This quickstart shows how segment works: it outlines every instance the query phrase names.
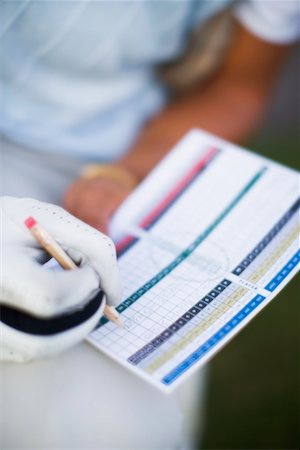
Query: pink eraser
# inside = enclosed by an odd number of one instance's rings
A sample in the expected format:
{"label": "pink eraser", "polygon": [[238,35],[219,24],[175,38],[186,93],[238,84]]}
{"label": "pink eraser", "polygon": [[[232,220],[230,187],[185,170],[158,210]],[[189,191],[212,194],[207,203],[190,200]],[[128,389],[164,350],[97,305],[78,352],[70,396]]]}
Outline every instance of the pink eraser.
{"label": "pink eraser", "polygon": [[27,228],[30,229],[34,227],[36,224],[37,226],[37,224],[36,220],[32,217],[28,217],[24,222]]}

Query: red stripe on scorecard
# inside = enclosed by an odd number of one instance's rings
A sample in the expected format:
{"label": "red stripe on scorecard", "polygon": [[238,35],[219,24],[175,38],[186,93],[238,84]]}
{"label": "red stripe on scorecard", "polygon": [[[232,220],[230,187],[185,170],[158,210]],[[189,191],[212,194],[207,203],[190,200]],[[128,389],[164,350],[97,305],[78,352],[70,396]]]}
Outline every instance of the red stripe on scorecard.
{"label": "red stripe on scorecard", "polygon": [[215,156],[218,151],[216,148],[211,148],[196,164],[178,183],[171,192],[169,192],[165,198],[155,207],[153,211],[148,214],[139,224],[140,227],[144,228],[146,227],[167,208],[167,207],[183,190],[189,183],[198,172],[203,169],[206,164]]}
{"label": "red stripe on scorecard", "polygon": [[135,238],[132,236],[125,236],[116,246],[117,252],[119,253],[123,251],[123,249],[127,247]]}
{"label": "red stripe on scorecard", "polygon": [[[219,150],[213,147],[214,148],[209,149],[193,167],[162,200],[139,224],[140,228],[144,228],[157,218],[168,206],[184,189],[198,172],[200,172],[213,157],[217,154]],[[136,237],[130,236],[125,236],[116,246],[118,253],[122,252]]]}

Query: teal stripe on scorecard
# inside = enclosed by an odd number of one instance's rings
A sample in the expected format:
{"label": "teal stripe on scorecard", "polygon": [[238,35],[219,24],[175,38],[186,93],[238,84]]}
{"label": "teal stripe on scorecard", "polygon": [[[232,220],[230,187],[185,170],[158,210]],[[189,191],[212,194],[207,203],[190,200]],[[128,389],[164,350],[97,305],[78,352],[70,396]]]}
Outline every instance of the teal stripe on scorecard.
{"label": "teal stripe on scorecard", "polygon": [[[258,181],[266,171],[268,167],[262,167],[237,195],[228,205],[206,229],[203,233],[202,233],[166,267],[159,272],[146,283],[126,299],[116,308],[119,313],[121,313],[134,303],[154,286],[170,273],[187,258],[191,255],[196,248],[208,237],[233,209],[239,202],[251,189]],[[108,322],[108,318],[102,317],[99,322],[96,328],[100,327]]]}

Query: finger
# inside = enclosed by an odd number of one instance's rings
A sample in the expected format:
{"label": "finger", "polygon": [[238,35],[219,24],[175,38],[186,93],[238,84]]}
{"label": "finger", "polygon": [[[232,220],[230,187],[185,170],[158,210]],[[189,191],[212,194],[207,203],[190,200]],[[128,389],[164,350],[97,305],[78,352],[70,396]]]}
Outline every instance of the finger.
{"label": "finger", "polygon": [[2,283],[1,302],[13,307],[23,310],[32,315],[40,317],[50,317],[78,309],[84,306],[89,299],[93,297],[98,289],[99,283],[98,277],[93,268],[87,265],[83,267],[71,271],[55,270],[47,270],[37,263],[24,255],[17,256],[13,254],[6,258],[6,263],[2,271]]}
{"label": "finger", "polygon": [[108,228],[109,216],[103,213],[103,211],[102,211],[97,214],[90,208],[88,209],[85,207],[74,208],[73,214],[79,219],[101,232],[107,234],[108,230]]}
{"label": "finger", "polygon": [[69,248],[80,252],[85,255],[86,263],[93,267],[97,273],[103,289],[107,296],[107,301],[114,304],[120,300],[120,282],[117,269],[115,249],[111,239],[90,226],[71,215],[61,208],[57,206],[36,201],[32,199],[15,199],[14,206],[10,209],[10,213],[15,221],[20,224],[29,242],[35,241],[22,223],[29,215],[33,215],[37,220],[65,249]]}
{"label": "finger", "polygon": [[[94,267],[99,276],[100,284],[106,295],[108,303],[117,304],[120,300],[121,292],[120,283],[116,259],[115,247],[111,239],[89,226],[85,223],[75,218],[62,209],[51,205],[47,205],[47,224],[45,223],[47,229],[64,247],[79,251],[86,257],[86,262]],[[45,217],[41,215],[41,223],[45,221]],[[54,212],[57,214],[50,214]]]}
{"label": "finger", "polygon": [[106,295],[106,299],[107,303],[111,305],[116,306],[120,303],[121,299],[122,291],[119,273],[118,269],[116,264],[112,267],[102,267],[100,275],[100,285],[102,289]]}
{"label": "finger", "polygon": [[63,207],[67,209],[70,213],[71,212],[75,209],[78,199],[82,190],[81,182],[75,181],[74,183],[69,186],[65,193],[63,197],[62,202]]}

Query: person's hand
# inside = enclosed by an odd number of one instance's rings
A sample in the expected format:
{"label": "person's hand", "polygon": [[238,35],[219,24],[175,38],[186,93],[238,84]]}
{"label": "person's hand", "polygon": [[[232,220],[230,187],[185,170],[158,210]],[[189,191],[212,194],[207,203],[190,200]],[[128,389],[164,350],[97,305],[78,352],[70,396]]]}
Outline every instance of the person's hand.
{"label": "person's hand", "polygon": [[[69,347],[84,338],[97,324],[105,306],[105,296],[108,304],[115,305],[120,301],[120,283],[116,260],[115,249],[111,239],[72,216],[59,207],[31,199],[20,199],[9,197],[0,197],[1,240],[0,259],[1,347],[0,359],[5,360],[24,361],[57,353]],[[65,250],[78,265],[78,269],[65,271],[57,269],[46,269],[43,265],[46,256],[24,224],[24,220],[29,216],[33,216]],[[105,294],[104,299],[99,293],[99,286]]]}
{"label": "person's hand", "polygon": [[88,179],[78,179],[70,185],[64,197],[63,202],[64,207],[71,213],[95,228],[105,233],[108,233],[108,223],[110,218],[118,207],[126,198],[132,190],[131,188],[108,178],[100,178]]}

